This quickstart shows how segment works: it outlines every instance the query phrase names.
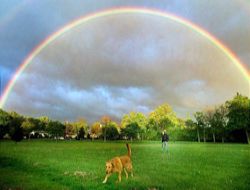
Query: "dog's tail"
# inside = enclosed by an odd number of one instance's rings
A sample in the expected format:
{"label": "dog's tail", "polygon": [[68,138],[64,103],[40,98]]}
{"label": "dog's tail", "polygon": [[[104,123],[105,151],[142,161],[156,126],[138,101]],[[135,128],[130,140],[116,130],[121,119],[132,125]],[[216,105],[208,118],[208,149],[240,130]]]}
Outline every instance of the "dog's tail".
{"label": "dog's tail", "polygon": [[128,156],[131,157],[131,149],[129,144],[128,143],[126,144],[128,152]]}

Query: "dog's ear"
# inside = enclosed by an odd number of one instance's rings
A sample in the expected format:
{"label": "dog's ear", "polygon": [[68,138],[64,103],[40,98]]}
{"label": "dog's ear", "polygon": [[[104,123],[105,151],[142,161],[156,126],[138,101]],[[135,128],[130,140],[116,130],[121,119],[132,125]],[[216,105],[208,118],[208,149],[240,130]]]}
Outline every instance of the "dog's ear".
{"label": "dog's ear", "polygon": [[115,163],[111,162],[112,168],[114,168],[114,164]]}

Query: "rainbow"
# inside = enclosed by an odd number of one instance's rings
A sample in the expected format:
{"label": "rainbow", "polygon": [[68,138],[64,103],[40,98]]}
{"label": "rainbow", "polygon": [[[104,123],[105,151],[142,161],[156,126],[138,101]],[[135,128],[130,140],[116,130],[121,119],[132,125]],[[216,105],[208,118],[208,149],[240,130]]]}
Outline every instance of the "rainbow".
{"label": "rainbow", "polygon": [[22,63],[15,73],[13,77],[7,85],[0,99],[0,108],[3,108],[6,101],[11,91],[22,72],[28,67],[31,62],[46,46],[52,42],[61,35],[73,28],[77,26],[93,20],[102,17],[119,14],[130,13],[138,13],[145,14],[162,17],[168,19],[172,20],[180,24],[185,26],[198,33],[202,36],[208,40],[213,44],[227,56],[236,66],[240,70],[244,77],[248,80],[250,85],[250,76],[247,70],[240,61],[234,53],[221,42],[208,32],[203,29],[199,26],[185,19],[175,15],[157,10],[142,8],[135,7],[131,8],[131,7],[126,8],[122,7],[123,8],[114,8],[87,15],[75,20],[49,36],[36,47],[33,50],[28,56]]}

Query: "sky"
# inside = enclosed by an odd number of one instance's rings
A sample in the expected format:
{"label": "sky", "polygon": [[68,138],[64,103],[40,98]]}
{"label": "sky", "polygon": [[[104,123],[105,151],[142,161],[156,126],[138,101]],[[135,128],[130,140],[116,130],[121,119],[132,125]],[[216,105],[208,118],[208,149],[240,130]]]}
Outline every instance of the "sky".
{"label": "sky", "polygon": [[[110,14],[104,16],[94,17],[88,21],[71,28],[46,45],[30,62],[26,68],[19,76],[3,105],[3,109],[14,111],[24,115],[37,117],[46,115],[53,119],[73,121],[84,116],[90,123],[99,120],[103,115],[107,115],[116,120],[121,119],[123,115],[133,111],[148,114],[158,106],[164,103],[168,103],[176,113],[178,117],[186,118],[191,116],[194,112],[203,110],[209,107],[219,105],[232,98],[238,92],[246,96],[250,97],[250,84],[249,80],[250,66],[250,2],[242,0],[222,1],[178,0],[169,1],[141,0],[135,1],[105,0],[101,1],[91,0],[63,0],[59,1],[55,0],[34,1],[30,0],[2,0],[0,7],[0,60],[1,92],[2,96],[5,89],[21,65],[37,46],[54,33],[76,20],[99,12],[113,9],[133,7],[137,12]],[[179,23],[172,19],[154,14],[146,14],[139,11],[145,9],[172,15],[176,18],[184,19],[208,32],[228,48],[239,60],[248,74],[248,79],[230,58],[210,40],[188,26]]]}

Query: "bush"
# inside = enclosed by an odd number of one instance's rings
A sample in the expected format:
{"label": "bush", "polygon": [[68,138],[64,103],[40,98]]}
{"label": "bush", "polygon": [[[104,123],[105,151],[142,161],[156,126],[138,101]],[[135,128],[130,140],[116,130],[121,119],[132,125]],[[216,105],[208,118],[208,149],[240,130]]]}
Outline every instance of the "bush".
{"label": "bush", "polygon": [[11,135],[11,139],[17,142],[21,141],[23,138],[23,131],[22,127],[18,126],[14,127],[12,127],[10,137]]}

